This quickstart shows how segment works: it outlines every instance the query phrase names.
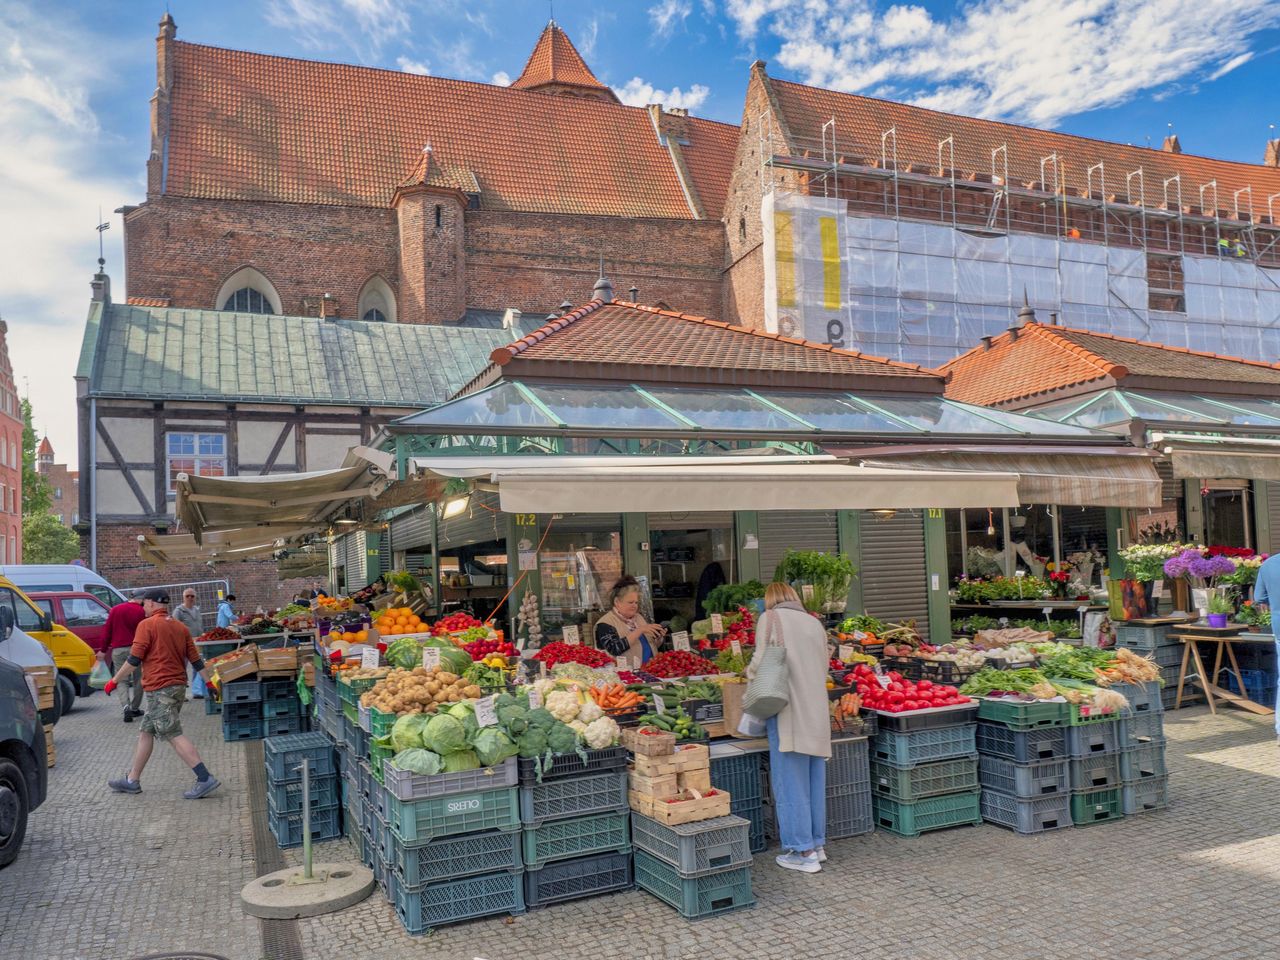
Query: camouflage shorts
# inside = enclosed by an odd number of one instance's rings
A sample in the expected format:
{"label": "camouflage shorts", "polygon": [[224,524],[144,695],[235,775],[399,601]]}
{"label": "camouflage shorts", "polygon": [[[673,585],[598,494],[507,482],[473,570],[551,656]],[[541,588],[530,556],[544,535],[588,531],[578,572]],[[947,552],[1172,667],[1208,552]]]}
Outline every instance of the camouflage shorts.
{"label": "camouflage shorts", "polygon": [[180,712],[187,696],[187,688],[184,683],[146,692],[146,711],[141,723],[142,732],[151,734],[158,740],[169,740],[182,734],[180,719]]}

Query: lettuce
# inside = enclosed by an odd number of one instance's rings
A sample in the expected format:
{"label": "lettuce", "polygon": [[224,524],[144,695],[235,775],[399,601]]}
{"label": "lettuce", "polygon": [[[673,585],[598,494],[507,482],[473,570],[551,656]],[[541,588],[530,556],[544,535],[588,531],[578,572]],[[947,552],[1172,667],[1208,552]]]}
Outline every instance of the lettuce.
{"label": "lettuce", "polygon": [[465,749],[442,755],[444,773],[451,773],[479,769],[481,764],[474,750]]}
{"label": "lettuce", "polygon": [[480,729],[474,739],[473,748],[482,766],[493,766],[517,754],[518,748],[500,729],[493,727]]}

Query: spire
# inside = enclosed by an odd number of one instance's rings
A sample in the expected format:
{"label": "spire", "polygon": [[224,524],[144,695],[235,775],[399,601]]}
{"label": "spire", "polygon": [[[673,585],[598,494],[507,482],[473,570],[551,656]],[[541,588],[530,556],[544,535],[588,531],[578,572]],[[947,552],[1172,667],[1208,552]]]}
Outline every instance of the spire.
{"label": "spire", "polygon": [[46,435],[41,441],[38,447],[38,456],[43,457],[49,457],[51,460],[54,455],[54,450],[49,439]]}
{"label": "spire", "polygon": [[563,30],[551,19],[540,36],[520,76],[512,83],[512,87],[552,94],[575,96],[619,102],[612,90],[597,79]]}

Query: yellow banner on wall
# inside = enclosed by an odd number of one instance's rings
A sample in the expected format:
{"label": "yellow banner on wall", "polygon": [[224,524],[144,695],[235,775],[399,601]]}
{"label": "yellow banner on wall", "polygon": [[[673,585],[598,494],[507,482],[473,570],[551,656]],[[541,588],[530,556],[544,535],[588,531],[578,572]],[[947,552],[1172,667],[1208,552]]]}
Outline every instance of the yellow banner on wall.
{"label": "yellow banner on wall", "polygon": [[823,307],[830,310],[839,310],[842,304],[841,263],[841,252],[839,244],[837,224],[835,217],[824,216],[819,218],[823,276]]}
{"label": "yellow banner on wall", "polygon": [[776,256],[776,270],[777,304],[781,307],[795,307],[797,303],[796,276],[796,256],[794,242],[792,214],[779,211],[774,214],[774,233]]}

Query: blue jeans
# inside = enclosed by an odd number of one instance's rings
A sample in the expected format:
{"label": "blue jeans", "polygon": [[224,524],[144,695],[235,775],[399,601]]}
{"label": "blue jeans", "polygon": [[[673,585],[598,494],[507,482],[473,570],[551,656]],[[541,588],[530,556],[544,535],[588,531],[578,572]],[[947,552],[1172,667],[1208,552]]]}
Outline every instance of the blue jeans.
{"label": "blue jeans", "polygon": [[805,754],[779,750],[778,722],[775,716],[766,721],[767,733],[770,750],[770,780],[782,849],[803,852],[825,846],[826,816],[826,759]]}

